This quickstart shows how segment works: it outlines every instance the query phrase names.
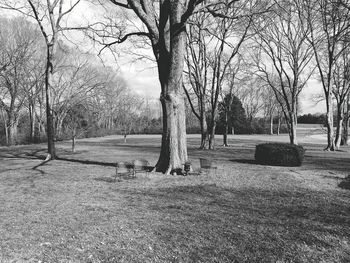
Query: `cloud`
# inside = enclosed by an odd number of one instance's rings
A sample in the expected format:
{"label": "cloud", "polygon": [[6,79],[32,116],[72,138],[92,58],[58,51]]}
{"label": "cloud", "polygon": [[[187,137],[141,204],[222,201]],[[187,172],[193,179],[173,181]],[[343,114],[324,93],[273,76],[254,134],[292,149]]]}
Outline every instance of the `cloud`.
{"label": "cloud", "polygon": [[318,81],[316,79],[312,79],[308,81],[308,85],[304,88],[300,96],[300,99],[302,107],[302,112],[303,114],[312,113],[312,114],[317,113],[325,113],[326,109],[325,102],[323,101],[317,102],[320,100],[317,98],[320,94],[321,96],[323,95],[322,84]]}
{"label": "cloud", "polygon": [[134,64],[126,67],[124,65],[121,69],[122,74],[128,85],[130,89],[131,89],[140,95],[147,98],[159,98],[161,90],[159,81],[157,73],[155,69],[147,68],[149,69],[140,69],[138,65]]}

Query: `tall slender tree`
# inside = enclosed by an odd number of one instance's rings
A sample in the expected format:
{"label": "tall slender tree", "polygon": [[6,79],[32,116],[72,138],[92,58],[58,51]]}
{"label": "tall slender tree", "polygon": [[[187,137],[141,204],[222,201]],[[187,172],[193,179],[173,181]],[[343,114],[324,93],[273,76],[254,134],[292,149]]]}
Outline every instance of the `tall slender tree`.
{"label": "tall slender tree", "polygon": [[301,10],[301,15],[306,17],[311,33],[309,39],[313,49],[318,70],[323,89],[327,113],[327,145],[325,150],[335,151],[335,144],[333,122],[333,100],[334,96],[333,89],[333,75],[336,62],[344,51],[348,48],[349,43],[342,45],[345,36],[349,33],[350,19],[350,10],[347,6],[344,1],[312,0],[304,0]]}
{"label": "tall slender tree", "polygon": [[45,95],[47,127],[47,135],[48,151],[47,160],[56,158],[55,143],[54,118],[51,105],[50,104],[50,90],[52,87],[52,81],[54,77],[55,60],[57,44],[58,46],[59,35],[62,31],[62,25],[65,21],[64,20],[73,10],[79,4],[80,0],[71,1],[59,0],[48,0],[44,1],[38,0],[29,0],[13,1],[3,0],[0,4],[0,8],[2,8],[19,12],[32,19],[38,24],[41,34],[45,41],[46,47],[45,87]]}
{"label": "tall slender tree", "polygon": [[310,67],[313,56],[312,46],[307,39],[311,34],[311,28],[304,16],[300,16],[300,5],[299,0],[275,0],[274,11],[267,16],[261,16],[261,20],[254,26],[257,34],[258,51],[255,55],[256,63],[258,70],[258,76],[273,89],[276,98],[285,109],[284,111],[288,126],[291,144],[297,144],[296,131],[297,121],[298,99],[301,92],[314,72],[314,68]]}
{"label": "tall slender tree", "polygon": [[346,113],[347,109],[347,105],[346,105],[350,90],[350,54],[347,48],[342,54],[336,62],[335,65],[332,77],[333,77],[333,91],[336,103],[336,126],[335,145],[336,149],[339,149],[341,144],[343,130],[343,125],[349,125],[346,119],[344,120]]}

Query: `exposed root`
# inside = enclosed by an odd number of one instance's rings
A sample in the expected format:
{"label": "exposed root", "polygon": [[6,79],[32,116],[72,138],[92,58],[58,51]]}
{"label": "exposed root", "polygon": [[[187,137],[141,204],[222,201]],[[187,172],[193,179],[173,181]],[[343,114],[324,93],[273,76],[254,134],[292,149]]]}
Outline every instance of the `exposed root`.
{"label": "exposed root", "polygon": [[45,160],[43,161],[46,162],[47,162],[52,159],[51,156],[51,154],[47,154],[47,156]]}
{"label": "exposed root", "polygon": [[166,171],[165,174],[166,175],[170,175],[171,171],[172,171],[171,166],[169,166]]}
{"label": "exposed root", "polygon": [[327,146],[324,150],[324,151],[328,151],[331,152],[332,150],[332,152],[336,150],[332,147]]}
{"label": "exposed root", "polygon": [[34,170],[43,165],[47,163],[52,160],[52,158],[51,154],[49,154],[47,155],[45,160],[39,164],[33,167],[32,170]]}

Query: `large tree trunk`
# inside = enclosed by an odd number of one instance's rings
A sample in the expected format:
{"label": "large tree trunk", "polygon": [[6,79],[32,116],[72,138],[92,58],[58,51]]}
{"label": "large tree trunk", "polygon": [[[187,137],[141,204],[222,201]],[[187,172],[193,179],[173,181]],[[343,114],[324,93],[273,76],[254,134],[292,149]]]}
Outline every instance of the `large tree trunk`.
{"label": "large tree trunk", "polygon": [[327,129],[327,147],[324,149],[328,151],[333,151],[335,150],[334,139],[333,117],[333,113],[332,96],[330,92],[326,97],[327,114],[327,121],[326,125]]}
{"label": "large tree trunk", "polygon": [[17,134],[17,122],[14,120],[9,120],[8,125],[8,146],[12,146],[16,144]]}
{"label": "large tree trunk", "polygon": [[163,35],[160,43],[153,46],[154,53],[158,59],[158,65],[159,77],[162,89],[160,101],[161,101],[163,117],[163,127],[160,156],[155,168],[157,172],[162,172],[167,174],[172,173],[182,173],[184,163],[188,160],[187,154],[186,129],[185,99],[182,86],[182,79],[184,63],[186,33],[184,27],[180,27],[184,6],[180,1],[170,1],[169,23],[170,27],[170,32],[165,32],[171,35]]}
{"label": "large tree trunk", "polygon": [[179,89],[179,93],[168,94],[168,96],[163,96],[161,99],[161,103],[163,111],[163,126],[161,150],[160,156],[158,161],[156,165],[156,171],[166,173],[168,174],[172,172],[181,172],[184,164],[187,160],[186,134],[185,111],[185,105],[184,96]]}

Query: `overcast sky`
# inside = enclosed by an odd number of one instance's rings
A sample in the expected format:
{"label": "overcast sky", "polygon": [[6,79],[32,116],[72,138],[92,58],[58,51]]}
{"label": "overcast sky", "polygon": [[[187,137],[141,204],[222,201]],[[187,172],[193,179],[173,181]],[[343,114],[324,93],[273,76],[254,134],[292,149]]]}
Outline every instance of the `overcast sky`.
{"label": "overcast sky", "polygon": [[[108,64],[119,67],[130,88],[140,95],[150,99],[159,99],[160,91],[160,86],[156,69],[154,68],[155,64],[148,61],[142,61],[134,62],[132,57],[122,50],[125,50],[134,48],[128,43],[124,43],[116,47],[120,51],[116,62],[113,57],[108,51],[104,53],[104,58]],[[315,80],[310,80],[307,87],[302,91],[300,98],[302,114],[313,113],[325,113],[325,103],[323,102],[316,103],[315,97],[319,94],[322,94],[322,90],[321,83]],[[83,13],[84,20],[88,20],[96,15],[96,9],[94,10],[89,9],[84,3],[77,11]],[[137,41],[137,38],[133,38],[129,41]],[[149,55],[153,56],[150,50]]]}
{"label": "overcast sky", "polygon": [[[123,51],[134,48],[131,44],[126,42],[116,47],[119,53],[116,60],[109,51],[105,51],[102,56],[106,64],[113,67],[119,68],[129,87],[138,94],[149,99],[159,99],[160,91],[160,86],[156,69],[154,68],[155,64],[147,61],[141,61],[135,62],[133,57]],[[325,113],[325,103],[323,102],[316,103],[313,98],[318,94],[322,93],[321,84],[315,80],[311,80],[303,91],[300,98],[302,114],[311,113]],[[68,20],[70,24],[85,24],[88,22],[92,23],[98,16],[105,12],[95,7],[91,8],[92,7],[83,0],[78,6],[74,12],[70,15]],[[89,41],[81,41],[82,34],[76,33],[72,33],[71,36],[77,45],[85,45],[82,49],[88,50],[96,52],[100,48],[91,49],[91,46],[88,46]],[[131,41],[138,41],[134,37]],[[152,56],[151,51],[149,54]]]}

